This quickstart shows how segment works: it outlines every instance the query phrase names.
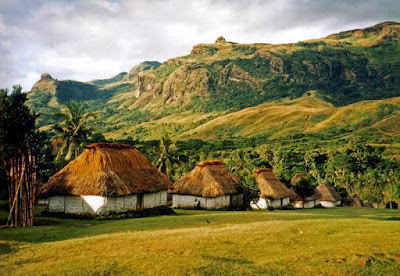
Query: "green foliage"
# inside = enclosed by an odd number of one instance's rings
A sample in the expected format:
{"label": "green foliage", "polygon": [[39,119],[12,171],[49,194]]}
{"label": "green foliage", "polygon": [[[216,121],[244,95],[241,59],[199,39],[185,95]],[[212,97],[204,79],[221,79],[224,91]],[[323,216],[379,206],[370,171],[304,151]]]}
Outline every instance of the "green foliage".
{"label": "green foliage", "polygon": [[270,60],[259,56],[256,56],[250,59],[243,58],[241,58],[234,60],[233,63],[238,66],[245,71],[249,73],[252,77],[261,78],[267,78],[272,76],[270,70]]}
{"label": "green foliage", "polygon": [[293,188],[296,193],[297,194],[304,199],[305,198],[312,196],[314,194],[314,190],[316,187],[316,185],[312,183],[310,179],[305,178],[301,177],[297,183],[293,186]]}
{"label": "green foliage", "polygon": [[174,174],[174,168],[176,164],[181,163],[180,154],[179,150],[176,146],[171,140],[167,134],[165,134],[161,137],[158,149],[153,147],[153,164],[162,172],[169,178]]}
{"label": "green foliage", "polygon": [[250,55],[255,53],[257,49],[258,48],[246,45],[242,45],[238,44],[232,46],[233,51],[241,55]]}
{"label": "green foliage", "polygon": [[45,134],[37,131],[35,126],[35,122],[37,115],[31,113],[31,111],[26,105],[27,97],[20,86],[14,86],[12,94],[8,94],[8,89],[0,89],[0,198],[7,198],[7,193],[9,181],[6,175],[6,171],[10,170],[10,159],[15,159],[20,158],[20,163],[22,156],[26,160],[31,157],[36,157],[36,177],[38,181],[46,181],[48,176],[55,171],[52,161],[51,147]]}
{"label": "green foliage", "polygon": [[80,82],[72,81],[62,81],[58,82],[57,88],[56,90],[56,94],[58,101],[62,104],[73,100],[78,101],[91,100],[96,99],[103,96],[94,85],[89,84]]}
{"label": "green foliage", "polygon": [[107,79],[100,79],[92,81],[91,82],[91,83],[102,86],[108,84],[114,83],[122,80],[125,75],[127,74],[126,72],[122,72],[111,78]]}
{"label": "green foliage", "polygon": [[87,127],[87,122],[91,119],[95,117],[95,113],[85,113],[85,104],[80,104],[74,101],[70,101],[61,107],[60,111],[53,115],[58,118],[61,124],[54,124],[51,128],[56,134],[52,139],[55,141],[61,141],[62,144],[59,150],[58,149],[57,159],[64,155],[64,151],[67,150],[67,152],[65,156],[65,160],[68,161],[72,158],[73,154],[76,158],[82,150],[88,140],[87,137],[91,134],[91,129]]}

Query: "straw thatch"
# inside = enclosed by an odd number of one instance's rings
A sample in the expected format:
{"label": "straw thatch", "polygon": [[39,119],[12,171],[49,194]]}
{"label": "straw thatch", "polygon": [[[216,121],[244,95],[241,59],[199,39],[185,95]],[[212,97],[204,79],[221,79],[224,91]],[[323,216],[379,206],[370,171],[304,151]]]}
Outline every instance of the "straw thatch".
{"label": "straw thatch", "polygon": [[257,169],[254,174],[254,176],[256,179],[261,196],[270,196],[274,198],[274,199],[278,199],[288,197],[290,196],[290,191],[274,174],[271,168],[264,168],[262,169]]}
{"label": "straw thatch", "polygon": [[82,154],[50,178],[48,182],[40,189],[40,194],[49,196],[60,195],[74,195],[78,196],[82,195],[113,196],[120,196],[132,194],[159,192],[165,190],[172,186],[172,182],[162,173],[155,168],[134,146],[119,144],[98,143],[87,146]]}
{"label": "straw thatch", "polygon": [[302,201],[302,198],[294,191],[293,187],[289,189],[289,197],[290,201]]}
{"label": "straw thatch", "polygon": [[335,202],[341,200],[342,198],[329,184],[327,181],[323,181],[316,189],[320,194],[321,195],[320,200],[322,201],[326,201]]}
{"label": "straw thatch", "polygon": [[226,166],[219,159],[214,161],[205,161],[201,162],[188,174],[180,179],[175,183],[172,192],[174,194],[189,195],[212,198],[224,195],[236,194],[239,193],[237,187],[239,182],[239,178],[235,174],[228,170]]}
{"label": "straw thatch", "polygon": [[294,186],[301,180],[299,179],[305,178],[303,179],[308,179],[308,175],[306,173],[302,172],[303,173],[299,173],[295,174],[291,180],[291,185]]}
{"label": "straw thatch", "polygon": [[305,201],[308,201],[321,200],[321,196],[322,196],[320,192],[316,189],[315,188],[314,193],[312,196],[305,198]]}

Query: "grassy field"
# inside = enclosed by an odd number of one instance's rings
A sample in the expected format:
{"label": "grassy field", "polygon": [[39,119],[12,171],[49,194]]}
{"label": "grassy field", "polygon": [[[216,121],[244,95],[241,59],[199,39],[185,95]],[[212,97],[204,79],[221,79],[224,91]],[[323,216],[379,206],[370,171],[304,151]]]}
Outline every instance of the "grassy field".
{"label": "grassy field", "polygon": [[223,274],[233,275],[256,274],[282,275],[400,275],[400,210],[345,208],[286,211],[221,212],[177,210],[176,215],[118,220],[82,220],[43,218],[37,217],[36,222],[39,226],[17,229],[0,229],[0,270],[2,275],[63,274],[74,275],[79,274],[98,275],[127,274],[178,275],[193,274],[200,275]]}

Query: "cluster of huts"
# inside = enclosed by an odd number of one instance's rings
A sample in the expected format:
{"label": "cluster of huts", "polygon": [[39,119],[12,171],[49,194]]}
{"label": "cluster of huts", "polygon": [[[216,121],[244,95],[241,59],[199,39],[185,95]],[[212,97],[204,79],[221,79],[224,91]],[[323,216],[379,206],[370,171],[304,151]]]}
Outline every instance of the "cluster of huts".
{"label": "cluster of huts", "polygon": [[[174,183],[147,160],[136,147],[129,145],[102,143],[96,143],[87,147],[82,154],[50,178],[48,182],[40,189],[40,196],[48,198],[48,212],[75,214],[93,214],[98,215],[147,209],[168,205],[168,198],[172,196],[172,208],[178,208],[222,209],[239,207],[243,205],[243,199],[238,187],[239,178],[233,173],[220,161],[202,161],[189,173]],[[271,205],[276,208],[291,204],[296,208],[311,208],[319,204],[329,208],[340,204],[341,198],[327,182],[323,182],[316,188],[313,196],[303,199],[285,185],[273,174],[272,169],[257,169],[254,175],[258,184],[260,194],[259,201],[250,203],[252,208],[264,209]],[[292,180],[292,185],[303,176],[298,174]]]}

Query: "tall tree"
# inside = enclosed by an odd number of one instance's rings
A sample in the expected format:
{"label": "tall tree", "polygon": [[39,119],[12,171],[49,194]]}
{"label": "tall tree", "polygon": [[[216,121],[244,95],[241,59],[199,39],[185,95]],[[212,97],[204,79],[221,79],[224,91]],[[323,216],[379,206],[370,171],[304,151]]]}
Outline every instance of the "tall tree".
{"label": "tall tree", "polygon": [[60,111],[54,114],[61,122],[56,124],[52,126],[52,130],[57,134],[53,138],[53,140],[58,140],[62,142],[61,146],[58,152],[56,159],[58,159],[64,155],[65,150],[67,150],[65,157],[65,161],[69,161],[74,154],[75,159],[78,154],[80,149],[81,151],[85,143],[88,139],[88,137],[91,133],[91,129],[87,127],[87,123],[90,119],[95,118],[95,113],[85,113],[85,106],[74,101],[70,101],[63,105],[61,107]]}
{"label": "tall tree", "polygon": [[22,88],[14,85],[12,94],[8,95],[8,90],[0,90],[0,153],[0,161],[3,181],[7,182],[8,189],[10,209],[11,210],[9,219],[12,225],[21,226],[29,226],[33,224],[33,211],[35,195],[36,169],[37,157],[40,146],[39,143],[39,136],[35,129],[35,121],[37,116],[30,113],[29,109],[25,104],[26,99],[26,94],[22,93]]}

